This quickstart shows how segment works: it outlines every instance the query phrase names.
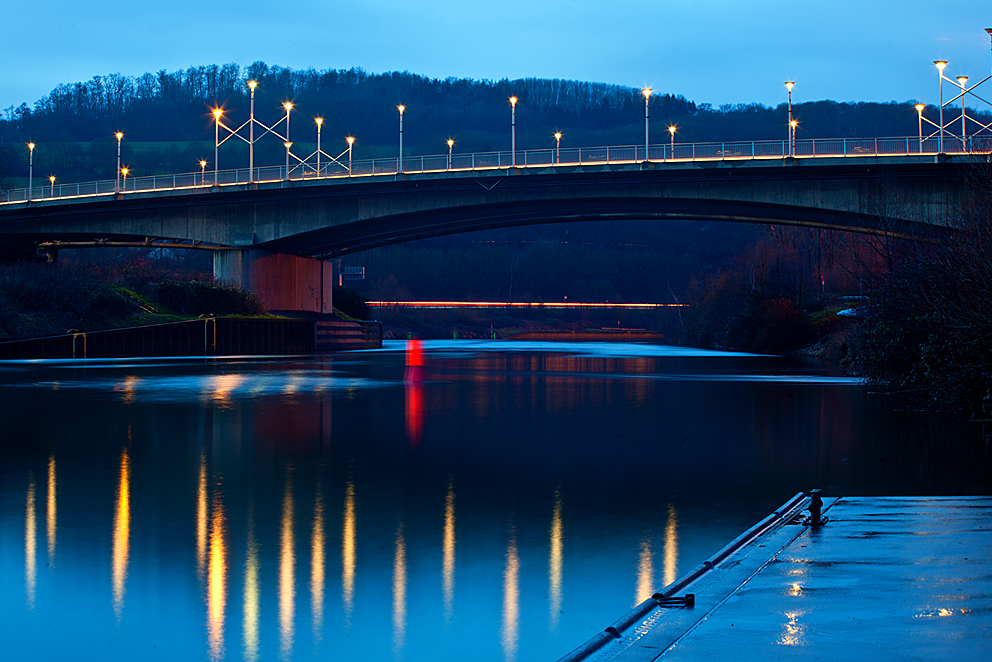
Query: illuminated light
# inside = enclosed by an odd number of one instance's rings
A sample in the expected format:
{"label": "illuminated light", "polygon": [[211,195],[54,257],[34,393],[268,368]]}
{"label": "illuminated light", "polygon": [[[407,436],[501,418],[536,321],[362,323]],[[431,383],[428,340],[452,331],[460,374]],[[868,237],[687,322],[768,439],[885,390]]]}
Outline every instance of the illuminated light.
{"label": "illuminated light", "polygon": [[126,177],[129,172],[129,168],[125,167],[121,169],[122,174]]}
{"label": "illuminated light", "polygon": [[207,597],[208,627],[208,644],[211,660],[221,660],[224,656],[224,627],[227,589],[226,578],[225,518],[223,505],[219,495],[215,495],[212,504],[212,519],[211,523]]}
{"label": "illuminated light", "polygon": [[248,534],[245,567],[245,574],[243,598],[243,639],[244,655],[246,662],[256,662],[258,658],[259,636],[259,565],[257,545],[254,534],[253,518],[249,514]]}
{"label": "illuminated light", "polygon": [[554,135],[554,139],[555,137],[556,141],[560,141],[561,138],[563,134],[559,132],[556,132]]}
{"label": "illuminated light", "polygon": [[514,532],[510,539],[506,555],[506,564],[504,572],[502,624],[501,631],[501,641],[504,660],[512,662],[516,659],[519,631],[519,559],[517,546]]}
{"label": "illuminated light", "polygon": [[958,76],[956,78],[960,86],[964,87],[964,86],[967,81],[969,77],[967,76]]}
{"label": "illuminated light", "polygon": [[920,114],[925,108],[925,104],[920,103],[915,105],[914,107]]}
{"label": "illuminated light", "polygon": [[196,529],[196,562],[198,577],[203,581],[206,568],[207,558],[208,520],[208,492],[205,450],[200,457],[197,486]]}
{"label": "illuminated light", "polygon": [[640,549],[637,576],[637,584],[635,592],[634,601],[635,606],[641,603],[654,594],[653,585],[654,581],[653,576],[653,568],[651,544],[650,537],[645,537],[639,544]]}
{"label": "illuminated light", "polygon": [[280,653],[283,659],[288,659],[292,651],[295,632],[294,624],[295,606],[295,556],[293,532],[293,517],[294,505],[293,501],[291,477],[287,476],[280,529],[279,578],[278,583],[279,605]]}
{"label": "illuminated light", "polygon": [[115,136],[119,143],[122,139],[124,134],[122,132],[119,132],[115,133]]}
{"label": "illuminated light", "polygon": [[392,586],[393,600],[393,652],[396,657],[400,657],[401,652],[405,644],[407,572],[404,527],[401,522],[396,535]]}
{"label": "illuminated light", "polygon": [[314,508],[311,542],[311,604],[313,637],[315,641],[320,641],[323,622],[325,575],[326,541],[324,522],[324,506],[322,493],[318,487]]}
{"label": "illuminated light", "polygon": [[347,143],[348,143],[349,147],[351,147],[355,141],[354,137],[349,136],[345,138]]}
{"label": "illuminated light", "polygon": [[35,605],[36,579],[37,568],[36,555],[36,508],[35,495],[36,485],[32,471],[31,474],[26,499],[25,542],[25,583],[26,603],[29,609],[33,610]]}
{"label": "illuminated light", "polygon": [[446,143],[449,148],[453,147],[455,141],[454,140],[449,138],[446,142]]}
{"label": "illuminated light", "polygon": [[404,105],[398,105],[397,108],[400,114],[402,115],[404,112],[406,108]]}
{"label": "illuminated light", "polygon": [[318,118],[315,118],[315,122],[318,126],[322,126],[324,119],[320,117],[316,117]]}
{"label": "illuminated light", "polygon": [[446,620],[450,620],[453,613],[453,605],[455,581],[455,562],[456,540],[455,525],[456,521],[455,512],[455,497],[453,489],[453,482],[450,478],[445,503],[443,538],[443,550],[442,583],[445,614]]}
{"label": "illuminated light", "polygon": [[445,308],[560,308],[627,309],[652,309],[682,307],[686,308],[687,304],[637,303],[623,303],[599,302],[593,303],[571,302],[489,302],[485,301],[477,302],[439,301],[423,300],[425,301],[370,301],[366,304],[373,307],[387,307],[391,306],[402,307]]}
{"label": "illuminated light", "polygon": [[645,98],[648,99],[651,95],[653,91],[652,88],[643,88],[641,91]]}
{"label": "illuminated light", "polygon": [[287,150],[291,148],[293,144],[292,142],[284,142],[284,145]]}
{"label": "illuminated light", "polygon": [[214,115],[215,119],[219,120],[223,113],[223,110],[219,108],[216,108],[212,110],[212,114]]}
{"label": "illuminated light", "polygon": [[252,80],[248,80],[250,81],[247,81],[247,86],[254,92],[255,89],[258,84],[257,81]]}
{"label": "illuminated light", "polygon": [[783,84],[785,84],[789,92],[791,92],[796,82],[792,81],[787,81]]}
{"label": "illuminated light", "polygon": [[54,454],[49,457],[48,467],[47,506],[47,542],[49,566],[53,566],[54,562],[56,546],[57,524],[56,470],[56,463]]}
{"label": "illuminated light", "polygon": [[942,72],[944,70],[948,63],[947,61],[934,61],[934,63],[938,69]]}
{"label": "illuminated light", "polygon": [[284,102],[283,106],[287,112],[288,113],[294,106],[294,104],[290,102]]}
{"label": "illuminated light", "polygon": [[511,105],[515,107],[515,103],[516,104],[518,100],[517,97],[513,96],[512,95],[509,99]]}
{"label": "illuminated light", "polygon": [[53,186],[56,179],[57,178],[53,175],[49,177],[49,179],[51,184],[52,184]]}
{"label": "illuminated light", "polygon": [[560,491],[556,490],[550,535],[549,576],[549,593],[550,599],[549,603],[550,619],[552,629],[557,629],[562,602],[563,547],[563,527],[561,514],[562,506]]}
{"label": "illuminated light", "polygon": [[790,120],[790,125],[792,128],[796,128],[798,125],[798,121],[794,120],[792,120],[791,122]]}
{"label": "illuminated light", "polygon": [[677,578],[678,550],[678,519],[676,510],[674,504],[668,504],[668,518],[665,529],[664,564],[664,585],[667,586],[675,582]]}
{"label": "illuminated light", "polygon": [[353,483],[349,480],[346,486],[344,509],[342,539],[342,593],[346,630],[349,626],[354,603],[354,593],[356,558],[356,528],[355,505],[355,492]]}
{"label": "illuminated light", "polygon": [[673,137],[677,131],[677,127],[673,125],[672,125],[668,127],[668,130]]}
{"label": "illuminated light", "polygon": [[129,495],[130,479],[130,463],[128,454],[126,449],[122,451],[119,470],[119,484],[115,511],[112,550],[112,567],[113,605],[118,621],[121,617],[125,597],[129,558],[130,512],[130,499]]}
{"label": "illuminated light", "polygon": [[34,149],[36,145],[33,143],[28,143],[29,151],[32,151],[33,153],[33,149]]}

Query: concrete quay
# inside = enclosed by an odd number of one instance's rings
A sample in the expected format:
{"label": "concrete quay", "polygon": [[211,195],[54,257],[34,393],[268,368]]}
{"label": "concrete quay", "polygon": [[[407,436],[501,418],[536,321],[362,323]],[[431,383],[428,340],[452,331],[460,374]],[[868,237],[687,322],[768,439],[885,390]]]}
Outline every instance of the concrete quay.
{"label": "concrete quay", "polygon": [[[736,549],[724,550],[561,660],[611,662],[758,660],[921,660],[992,661],[992,497],[844,497],[824,500],[825,525],[811,526],[807,518],[808,497],[791,501],[761,526],[738,539]],[[691,605],[682,600],[688,593],[695,598]]]}

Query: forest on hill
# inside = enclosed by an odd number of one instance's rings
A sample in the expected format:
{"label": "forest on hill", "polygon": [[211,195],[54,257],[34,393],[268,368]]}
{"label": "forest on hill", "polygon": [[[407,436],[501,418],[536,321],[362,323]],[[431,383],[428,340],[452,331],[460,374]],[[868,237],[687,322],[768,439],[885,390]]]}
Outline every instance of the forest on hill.
{"label": "forest on hill", "polygon": [[[26,177],[22,154],[25,142],[34,142],[36,175],[56,174],[60,183],[113,177],[116,160],[116,131],[124,132],[123,157],[135,176],[193,171],[199,158],[212,160],[214,143],[212,108],[223,107],[225,122],[235,128],[248,118],[250,101],[246,80],[256,80],[256,118],[270,126],[284,117],[283,102],[292,100],[291,137],[302,154],[316,147],[315,117],[323,117],[322,148],[335,154],[345,150],[345,136],[356,137],[354,159],[396,155],[398,136],[398,104],[404,104],[404,154],[444,154],[448,138],[454,139],[456,153],[510,149],[510,96],[516,96],[517,145],[520,150],[553,147],[555,131],[563,132],[562,147],[642,144],[644,137],[644,99],[639,89],[604,83],[532,78],[509,80],[434,79],[407,72],[370,73],[359,69],[297,70],[256,62],[244,68],[236,64],[197,66],[171,72],[163,70],[134,77],[114,73],[58,86],[35,103],[9,107],[0,114],[0,174],[9,186]],[[649,100],[653,142],[665,142],[669,125],[677,126],[677,142],[786,139],[787,107],[745,103],[717,107],[688,100],[674,90],[656,89]],[[884,103],[840,103],[828,100],[802,101],[801,85],[794,92],[797,138],[849,138],[918,135],[917,116],[912,100]],[[281,164],[285,156],[281,141],[274,138],[256,145],[256,165]],[[231,140],[220,148],[220,168],[247,165],[246,146]],[[949,122],[955,114],[948,108],[944,116]]]}

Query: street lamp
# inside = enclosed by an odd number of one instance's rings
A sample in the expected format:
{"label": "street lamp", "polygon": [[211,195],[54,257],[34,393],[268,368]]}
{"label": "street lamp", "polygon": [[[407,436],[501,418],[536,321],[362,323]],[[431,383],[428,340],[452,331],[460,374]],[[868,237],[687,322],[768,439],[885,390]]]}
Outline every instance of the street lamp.
{"label": "street lamp", "polygon": [[348,146],[348,172],[350,177],[352,170],[352,150],[355,139],[354,137],[348,136],[346,139]]}
{"label": "street lamp", "polygon": [[961,95],[961,103],[962,109],[961,113],[962,129],[962,150],[966,152],[966,126],[965,103],[965,96],[967,91],[966,84],[969,76],[958,76],[957,80],[962,90]]}
{"label": "street lamp", "polygon": [[511,104],[511,164],[514,169],[516,165],[515,156],[515,106],[518,100],[516,96],[511,96],[509,100]]}
{"label": "street lamp", "polygon": [[215,157],[214,162],[215,166],[214,171],[214,175],[212,185],[216,187],[218,179],[217,175],[218,173],[218,160],[219,138],[219,127],[220,119],[223,113],[223,110],[219,108],[215,108],[212,112],[215,119]]}
{"label": "street lamp", "polygon": [[453,146],[455,141],[449,137],[446,142],[448,149],[448,156],[447,169],[451,170],[452,162],[452,154]]}
{"label": "street lamp", "polygon": [[798,121],[794,119],[789,122],[790,139],[791,151],[791,156],[795,157],[795,137],[796,129],[798,125]]}
{"label": "street lamp", "polygon": [[789,156],[794,157],[794,128],[792,114],[792,90],[795,84],[795,81],[786,81],[785,84],[788,91],[788,108],[789,130]]}
{"label": "street lamp", "polygon": [[29,153],[29,187],[27,200],[29,201],[32,199],[33,177],[33,152],[36,145],[32,142],[33,143],[28,143]]}
{"label": "street lamp", "polygon": [[123,191],[126,191],[126,178],[128,174],[129,170],[127,167],[123,167],[120,172],[123,176]]}
{"label": "street lamp", "polygon": [[317,126],[317,141],[316,164],[316,168],[317,176],[320,177],[320,167],[321,145],[321,131],[323,120],[323,118],[318,117],[314,119]]}
{"label": "street lamp", "polygon": [[940,105],[939,119],[940,127],[938,143],[938,152],[942,154],[944,152],[943,141],[944,131],[943,108],[944,108],[942,91],[943,85],[943,72],[948,63],[945,61],[933,61],[938,70],[939,75]]}
{"label": "street lamp", "polygon": [[249,184],[254,181],[254,153],[254,110],[255,90],[257,86],[257,81],[250,80],[246,82],[250,90],[250,108],[249,131]]}
{"label": "street lamp", "polygon": [[397,108],[399,112],[399,150],[398,173],[402,174],[403,168],[403,114],[405,110],[405,106],[400,104]]}
{"label": "street lamp", "polygon": [[675,156],[674,151],[674,139],[677,129],[675,125],[668,126],[668,130],[670,134],[672,159],[674,160]]}
{"label": "street lamp", "polygon": [[56,178],[53,174],[49,178],[49,179],[51,186],[51,193],[50,197],[54,199],[54,185]]}
{"label": "street lamp", "polygon": [[922,113],[925,108],[925,104],[919,103],[914,106],[918,113],[919,133],[919,151],[922,155],[923,149],[922,122],[923,120]]}
{"label": "street lamp", "polygon": [[554,136],[556,143],[556,149],[555,160],[557,164],[560,164],[560,141],[563,134],[560,132],[555,132]]}
{"label": "street lamp", "polygon": [[116,185],[116,192],[120,192],[120,182],[121,160],[121,142],[124,134],[121,132],[116,132],[115,136],[117,140],[117,171],[118,173]]}
{"label": "street lamp", "polygon": [[289,180],[290,176],[289,177],[290,154],[290,149],[293,143],[288,141],[283,143],[286,149],[286,180]]}
{"label": "street lamp", "polygon": [[643,88],[642,93],[645,99],[645,161],[648,160],[649,136],[649,100],[652,93],[652,88]]}
{"label": "street lamp", "polygon": [[205,185],[205,168],[207,164],[207,160],[202,159],[198,162],[201,168],[201,186]]}

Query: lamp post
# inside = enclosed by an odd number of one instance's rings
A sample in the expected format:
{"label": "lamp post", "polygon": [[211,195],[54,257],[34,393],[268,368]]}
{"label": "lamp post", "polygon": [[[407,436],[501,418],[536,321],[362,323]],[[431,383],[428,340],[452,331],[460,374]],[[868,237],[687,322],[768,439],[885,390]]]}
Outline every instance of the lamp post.
{"label": "lamp post", "polygon": [[28,195],[27,200],[30,202],[32,198],[33,178],[33,152],[36,144],[32,143],[28,143],[29,153],[29,184]]}
{"label": "lamp post", "polygon": [[212,185],[216,187],[218,180],[218,160],[219,138],[219,124],[223,111],[219,108],[215,108],[212,112],[215,119],[215,157],[214,162],[215,166],[214,171],[214,175]]}
{"label": "lamp post", "polygon": [[286,174],[285,179],[288,180],[290,179],[289,173],[290,157],[290,149],[293,143],[288,141],[287,140],[284,144],[286,151],[286,171],[285,169]]}
{"label": "lamp post", "polygon": [[120,191],[120,183],[121,161],[121,142],[124,134],[121,132],[117,132],[115,136],[117,140],[117,177],[115,193]]}
{"label": "lamp post", "polygon": [[790,148],[791,156],[795,157],[795,135],[796,129],[798,125],[798,121],[794,119],[790,121],[789,125],[790,135]]}
{"label": "lamp post", "polygon": [[645,161],[648,161],[649,137],[649,100],[652,93],[652,88],[643,88],[642,93],[645,99]]}
{"label": "lamp post", "polygon": [[255,90],[257,86],[257,81],[250,80],[246,83],[250,89],[250,108],[249,131],[249,175],[248,179],[250,185],[254,180],[254,152],[254,110]]}
{"label": "lamp post", "polygon": [[672,159],[674,160],[675,156],[674,151],[674,139],[677,129],[676,125],[671,125],[667,128],[670,134]]}
{"label": "lamp post", "polygon": [[560,165],[560,141],[563,134],[560,132],[555,132],[554,137],[556,142],[555,159],[556,163]]}
{"label": "lamp post", "polygon": [[453,146],[455,141],[449,137],[446,142],[448,148],[448,152],[447,169],[450,170],[452,166],[452,156]]}
{"label": "lamp post", "polygon": [[515,154],[515,106],[518,100],[516,96],[511,96],[509,100],[511,104],[511,164],[514,169],[516,165]]}
{"label": "lamp post", "polygon": [[919,135],[919,153],[923,153],[922,119],[922,113],[926,105],[919,103],[914,106],[918,113]]}
{"label": "lamp post", "polygon": [[352,169],[352,150],[355,139],[354,137],[348,136],[346,139],[348,146],[348,172],[350,178]]}
{"label": "lamp post", "polygon": [[50,197],[54,199],[54,186],[56,178],[53,174],[49,178],[49,179],[51,186],[51,193]]}
{"label": "lamp post", "polygon": [[968,78],[967,76],[958,76],[957,80],[962,90],[961,95],[961,105],[962,109],[961,113],[962,131],[962,151],[966,151],[966,126],[965,103],[965,97],[967,90],[966,85]]}
{"label": "lamp post", "polygon": [[123,187],[122,192],[126,191],[126,178],[128,174],[129,170],[127,167],[123,167],[120,172],[123,176]]}
{"label": "lamp post", "polygon": [[786,81],[785,84],[788,91],[788,108],[789,132],[788,136],[789,140],[789,156],[794,157],[794,137],[792,111],[792,90],[795,84],[795,81]]}
{"label": "lamp post", "polygon": [[938,148],[938,152],[942,154],[944,150],[943,144],[944,130],[943,107],[944,108],[942,91],[943,85],[943,74],[944,68],[948,65],[947,61],[933,61],[938,70],[939,76],[940,104],[939,121],[940,125],[939,129]]}
{"label": "lamp post", "polygon": [[403,167],[403,114],[405,110],[405,106],[400,104],[397,108],[399,112],[399,156],[397,172],[402,175]]}
{"label": "lamp post", "polygon": [[202,159],[198,162],[201,168],[201,186],[205,185],[205,168],[207,164],[207,160]]}
{"label": "lamp post", "polygon": [[317,126],[317,141],[316,164],[316,168],[317,176],[320,177],[320,167],[321,145],[321,131],[323,120],[323,118],[318,117],[314,119]]}

